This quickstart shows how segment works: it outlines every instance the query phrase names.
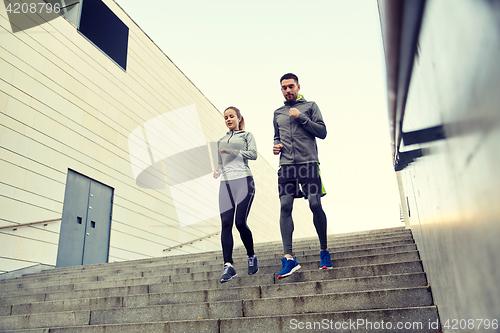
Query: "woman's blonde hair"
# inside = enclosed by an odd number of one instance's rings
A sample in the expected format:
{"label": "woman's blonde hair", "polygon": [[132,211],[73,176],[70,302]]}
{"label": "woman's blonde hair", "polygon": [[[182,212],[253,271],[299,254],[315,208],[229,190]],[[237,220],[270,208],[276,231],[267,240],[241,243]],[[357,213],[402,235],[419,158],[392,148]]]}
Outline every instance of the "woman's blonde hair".
{"label": "woman's blonde hair", "polygon": [[240,118],[239,125],[239,130],[244,130],[245,126],[245,123],[244,118],[241,114],[240,110],[237,108],[233,106],[229,106],[224,110],[224,114],[227,110],[231,109],[235,111],[238,118],[239,120]]}

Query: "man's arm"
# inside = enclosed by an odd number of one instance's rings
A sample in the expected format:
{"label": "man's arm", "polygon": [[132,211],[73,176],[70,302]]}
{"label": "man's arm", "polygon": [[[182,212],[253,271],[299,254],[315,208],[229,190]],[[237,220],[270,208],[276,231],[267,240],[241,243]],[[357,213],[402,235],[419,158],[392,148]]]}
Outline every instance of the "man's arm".
{"label": "man's arm", "polygon": [[273,119],[274,133],[274,140],[273,153],[274,155],[278,155],[279,154],[281,149],[283,146],[280,141],[279,128],[276,120],[276,116],[275,115]]}
{"label": "man's arm", "polygon": [[327,134],[326,126],[324,122],[319,108],[316,103],[313,102],[311,107],[310,114],[310,119],[308,116],[301,112],[296,117],[300,124],[308,131],[315,136],[321,139],[325,138]]}

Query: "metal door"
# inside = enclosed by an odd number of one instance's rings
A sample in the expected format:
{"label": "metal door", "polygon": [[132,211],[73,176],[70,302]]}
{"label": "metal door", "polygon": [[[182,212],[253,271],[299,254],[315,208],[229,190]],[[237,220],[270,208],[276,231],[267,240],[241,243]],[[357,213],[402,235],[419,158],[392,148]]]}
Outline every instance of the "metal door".
{"label": "metal door", "polygon": [[87,217],[87,223],[83,256],[83,265],[108,262],[110,233],[111,221],[112,203],[113,189],[101,183],[92,180],[90,184],[89,207]]}
{"label": "metal door", "polygon": [[72,170],[68,170],[67,180],[64,201],[56,267],[62,267],[91,264],[102,263],[108,262],[113,193],[113,189],[103,184],[89,178]]}

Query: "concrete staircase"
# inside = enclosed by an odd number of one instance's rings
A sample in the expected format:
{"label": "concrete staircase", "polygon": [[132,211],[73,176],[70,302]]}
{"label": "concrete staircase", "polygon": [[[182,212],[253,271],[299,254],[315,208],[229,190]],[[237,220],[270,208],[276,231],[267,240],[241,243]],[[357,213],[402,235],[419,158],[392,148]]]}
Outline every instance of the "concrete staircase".
{"label": "concrete staircase", "polygon": [[298,330],[348,332],[388,332],[392,330],[402,332],[438,332],[438,314],[410,230],[391,228],[328,237],[334,270],[319,270],[319,244],[317,239],[303,239],[294,242],[295,256],[303,268],[291,276],[280,280],[275,277],[281,267],[282,245],[278,242],[256,245],[256,253],[259,259],[259,272],[253,276],[246,275],[246,256],[243,248],[236,249],[234,255],[237,277],[225,284],[218,283],[222,272],[222,256],[220,251],[207,253],[94,265],[54,269],[0,282],[0,332],[46,333],[179,332],[293,332]]}

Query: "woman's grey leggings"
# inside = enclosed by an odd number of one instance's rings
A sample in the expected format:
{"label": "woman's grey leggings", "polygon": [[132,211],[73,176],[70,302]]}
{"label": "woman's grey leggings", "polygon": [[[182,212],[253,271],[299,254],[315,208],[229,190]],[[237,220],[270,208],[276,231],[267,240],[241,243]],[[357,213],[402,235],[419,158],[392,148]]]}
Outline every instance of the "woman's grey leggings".
{"label": "woman's grey leggings", "polygon": [[[283,195],[280,199],[281,206],[280,217],[280,226],[283,244],[284,254],[288,254],[293,255],[292,250],[292,236],[294,229],[294,225],[292,215],[294,196],[292,195]],[[321,205],[321,194],[308,195],[309,206],[313,214],[313,222],[319,238],[321,250],[327,250],[327,222],[326,215]]]}

